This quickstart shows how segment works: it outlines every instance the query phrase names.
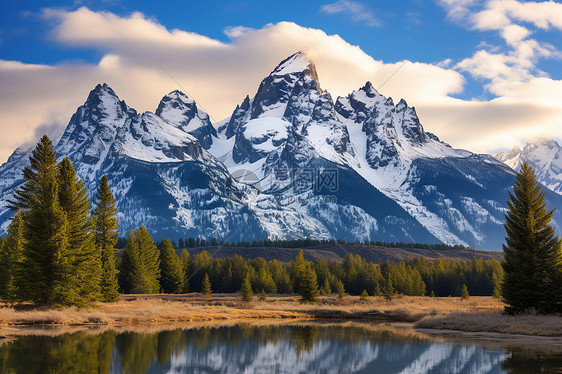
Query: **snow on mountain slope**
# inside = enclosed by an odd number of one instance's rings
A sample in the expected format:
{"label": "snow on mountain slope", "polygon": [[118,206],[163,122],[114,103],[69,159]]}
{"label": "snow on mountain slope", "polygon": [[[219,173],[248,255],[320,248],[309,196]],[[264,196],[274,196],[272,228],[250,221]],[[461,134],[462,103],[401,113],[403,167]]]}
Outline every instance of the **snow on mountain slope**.
{"label": "snow on mountain slope", "polygon": [[507,153],[501,152],[495,155],[496,158],[515,170],[519,170],[522,163],[527,162],[535,171],[537,179],[546,187],[555,192],[562,195],[562,146],[552,139],[536,139],[529,142],[521,149],[517,146]]}
{"label": "snow on mountain slope", "polygon": [[190,99],[181,91],[175,90],[162,98],[155,113],[159,117],[165,121],[192,135],[199,140],[200,144],[207,150],[212,142],[212,138],[217,136],[216,130],[210,120],[209,115],[197,107],[195,101]]}
{"label": "snow on mountain slope", "polygon": [[[155,238],[189,236],[214,237],[228,239],[233,241],[264,236],[261,225],[243,203],[244,197],[252,188],[237,183],[222,164],[204,149],[196,138],[183,130],[181,124],[168,122],[162,117],[173,118],[166,115],[166,106],[160,106],[161,117],[150,112],[139,114],[121,101],[109,86],[103,84],[92,90],[85,103],[72,117],[64,133],[55,147],[58,158],[69,157],[75,166],[79,177],[84,180],[92,199],[102,175],[108,175],[119,211],[120,231],[124,235],[131,229],[143,224],[149,229]],[[4,182],[0,204],[0,216],[4,231],[11,213],[5,204],[22,180],[21,172],[30,154],[19,150],[0,169],[0,180]]]}
{"label": "snow on mountain slope", "polygon": [[[73,116],[55,148],[59,158],[69,157],[93,198],[100,176],[107,174],[116,197],[122,234],[142,223],[156,238],[201,237],[230,241],[271,238],[284,239],[308,237],[336,239],[464,244],[478,248],[500,250],[504,235],[503,224],[507,200],[514,181],[514,170],[494,158],[452,148],[424,130],[414,108],[401,99],[398,104],[377,92],[370,83],[334,102],[329,93],[321,89],[315,66],[301,51],[282,61],[262,82],[253,98],[247,96],[228,118],[212,125],[208,115],[181,91],[174,91],[164,96],[155,112],[136,113],[105,84],[96,86]],[[5,232],[11,214],[6,203],[22,180],[22,170],[28,163],[30,149],[19,147],[0,169],[0,230]],[[546,172],[539,174],[545,184],[556,188],[560,174],[560,147],[556,144],[538,143],[524,151],[504,156],[507,163],[526,156]],[[562,196],[548,191],[546,197],[551,208],[562,208]],[[557,209],[552,222],[558,231],[562,226],[562,209]]]}

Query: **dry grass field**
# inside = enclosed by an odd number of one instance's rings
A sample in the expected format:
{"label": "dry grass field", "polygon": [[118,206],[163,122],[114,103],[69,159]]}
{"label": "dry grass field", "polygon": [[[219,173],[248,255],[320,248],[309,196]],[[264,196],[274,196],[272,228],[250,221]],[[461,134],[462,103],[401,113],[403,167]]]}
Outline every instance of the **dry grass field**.
{"label": "dry grass field", "polygon": [[371,297],[365,302],[354,296],[346,296],[342,301],[334,296],[321,297],[317,303],[301,303],[298,296],[276,295],[269,296],[265,301],[255,300],[244,304],[236,294],[219,294],[207,299],[198,294],[182,295],[123,295],[118,303],[98,304],[88,308],[41,308],[30,305],[11,306],[0,303],[0,327],[44,327],[107,326],[115,327],[215,323],[226,323],[240,321],[267,321],[344,320],[382,322],[412,322],[417,328],[489,332],[550,336],[562,336],[562,317],[529,315],[519,316],[502,315],[503,303],[490,297],[471,297],[468,301],[450,297],[439,298],[403,296],[390,301],[380,297]]}

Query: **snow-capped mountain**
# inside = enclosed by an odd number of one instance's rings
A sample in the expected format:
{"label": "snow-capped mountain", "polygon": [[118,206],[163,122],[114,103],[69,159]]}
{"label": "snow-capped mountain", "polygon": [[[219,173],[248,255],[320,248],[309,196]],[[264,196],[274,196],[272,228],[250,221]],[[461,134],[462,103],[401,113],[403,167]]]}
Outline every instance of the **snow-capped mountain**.
{"label": "snow-capped mountain", "polygon": [[[131,229],[143,224],[151,230],[156,238],[186,236],[214,237],[219,232],[229,233],[231,240],[264,237],[259,223],[244,203],[244,196],[251,188],[237,183],[229,174],[225,167],[204,149],[198,140],[187,131],[197,132],[198,128],[189,122],[184,131],[184,119],[189,117],[189,111],[169,114],[182,121],[171,123],[151,112],[139,113],[120,100],[111,88],[104,83],[91,91],[85,103],[76,111],[55,148],[58,158],[69,157],[88,189],[92,200],[101,176],[107,174],[117,202],[121,234],[125,235]],[[22,180],[21,169],[28,164],[29,152],[16,151],[0,169],[0,179],[3,189],[0,204],[0,217],[4,231],[12,213],[6,209],[6,202]],[[184,99],[183,95],[174,92],[164,97],[159,109],[171,102],[170,97]],[[186,103],[196,110],[194,104],[185,99]],[[200,128],[204,128],[205,124],[202,120]],[[171,108],[177,108],[172,101]]]}
{"label": "snow-capped mountain", "polygon": [[544,186],[557,193],[562,195],[562,146],[552,139],[535,139],[527,143],[522,149],[516,146],[510,151],[505,153],[501,152],[495,155],[496,158],[515,170],[519,170],[522,163],[527,162],[535,171],[537,178]]}
{"label": "snow-capped mountain", "polygon": [[[503,223],[508,193],[514,181],[514,170],[490,156],[454,149],[423,129],[415,110],[402,100],[397,104],[377,92],[369,82],[347,96],[334,101],[328,92],[322,90],[314,64],[300,51],[283,61],[262,81],[254,97],[247,96],[228,118],[213,125],[207,114],[182,92],[174,90],[162,99],[155,112],[139,113],[122,101],[108,85],[98,85],[72,117],[56,148],[58,158],[69,157],[93,197],[100,177],[107,173],[117,201],[122,235],[141,224],[145,225],[156,239],[194,236],[223,239],[227,241],[303,237],[367,240],[463,244],[486,249],[500,249],[504,234]],[[5,231],[11,213],[5,203],[22,180],[21,170],[27,165],[30,151],[19,147],[0,169],[0,228]],[[553,193],[546,195],[552,207],[562,207],[562,198]],[[560,209],[554,219],[562,223]]]}

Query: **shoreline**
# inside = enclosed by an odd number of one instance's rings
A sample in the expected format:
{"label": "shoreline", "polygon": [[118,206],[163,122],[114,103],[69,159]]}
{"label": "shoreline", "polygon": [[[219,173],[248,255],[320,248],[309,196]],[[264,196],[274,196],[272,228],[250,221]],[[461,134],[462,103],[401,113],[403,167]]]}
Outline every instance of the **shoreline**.
{"label": "shoreline", "polygon": [[8,331],[16,332],[37,329],[81,329],[141,327],[145,328],[188,325],[192,326],[222,323],[277,323],[330,321],[368,323],[372,324],[409,323],[413,329],[430,333],[436,332],[451,335],[451,331],[469,336],[479,334],[500,334],[508,336],[546,337],[553,339],[562,337],[562,317],[550,316],[507,316],[502,314],[503,306],[501,302],[490,297],[473,297],[465,301],[450,297],[439,298],[404,296],[388,301],[381,297],[370,297],[368,301],[361,301],[358,296],[346,296],[342,301],[334,296],[323,296],[315,303],[301,303],[297,295],[270,295],[267,300],[243,303],[237,294],[219,294],[207,299],[198,294],[180,295],[123,295],[118,303],[100,304],[86,308],[67,307],[63,308],[40,308],[25,304],[15,308],[0,303],[0,336],[6,336]]}

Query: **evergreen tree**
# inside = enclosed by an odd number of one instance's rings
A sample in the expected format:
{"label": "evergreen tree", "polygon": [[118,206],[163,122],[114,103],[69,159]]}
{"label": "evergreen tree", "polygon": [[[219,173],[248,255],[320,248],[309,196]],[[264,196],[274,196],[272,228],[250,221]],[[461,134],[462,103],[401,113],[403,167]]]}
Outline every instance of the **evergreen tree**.
{"label": "evergreen tree", "polygon": [[260,301],[265,301],[267,299],[267,295],[264,289],[263,288],[259,296]]}
{"label": "evergreen tree", "polygon": [[534,171],[528,164],[524,163],[516,177],[516,182],[508,204],[509,210],[506,216],[506,222],[504,226],[506,231],[506,243],[503,247],[504,251],[504,261],[502,265],[505,272],[501,290],[504,301],[509,305],[505,310],[509,313],[518,313],[533,309],[541,313],[549,313],[562,310],[560,287],[562,263],[562,243],[555,235],[554,230],[549,224],[554,211],[547,211],[541,186],[536,181]]}
{"label": "evergreen tree", "polygon": [[173,247],[172,243],[168,239],[164,239],[161,244],[160,255],[161,259],[160,264],[161,277],[160,282],[164,293],[181,293],[184,278],[182,266],[179,258]]}
{"label": "evergreen tree", "polygon": [[117,251],[116,246],[119,234],[118,229],[117,209],[115,206],[115,199],[109,187],[108,177],[104,174],[98,187],[96,198],[96,206],[94,210],[95,232],[95,244],[101,255],[101,260],[102,272],[100,286],[101,300],[107,302],[114,302],[118,300],[119,296],[119,286],[117,277],[118,273],[115,260],[115,255]]}
{"label": "evergreen tree", "polygon": [[304,254],[302,249],[301,249],[293,262],[292,261],[291,271],[292,287],[293,291],[300,294],[300,286],[304,279],[307,268],[307,262],[304,258]]}
{"label": "evergreen tree", "polygon": [[362,301],[367,301],[369,297],[369,295],[367,291],[365,290],[363,290],[360,295],[361,302]]}
{"label": "evergreen tree", "polygon": [[7,230],[8,237],[2,239],[2,244],[0,248],[0,298],[12,302],[17,300],[18,293],[17,284],[17,268],[22,260],[23,249],[25,244],[24,239],[24,225],[21,212],[22,211],[18,210],[12,220]]}
{"label": "evergreen tree", "polygon": [[395,290],[390,274],[389,273],[385,279],[385,282],[383,292],[384,297],[389,301],[393,299],[396,291]]}
{"label": "evergreen tree", "polygon": [[327,296],[325,295],[330,295],[332,292],[328,279],[328,277],[326,277],[324,281],[323,285],[320,290],[320,295]]}
{"label": "evergreen tree", "polygon": [[59,202],[59,184],[57,178],[57,170],[56,157],[51,141],[47,136],[43,136],[30,156],[30,167],[23,170],[25,184],[15,192],[15,200],[9,203],[13,209],[21,209],[24,225],[22,261],[17,273],[18,292],[22,300],[29,300],[39,304],[56,304],[61,305],[72,304],[76,299],[76,286],[73,282],[73,262],[70,255],[67,217]]}
{"label": "evergreen tree", "polygon": [[83,186],[83,182],[77,178],[75,169],[68,158],[64,158],[58,166],[59,198],[61,208],[65,211],[68,223],[67,232],[70,262],[72,267],[71,281],[73,290],[72,294],[76,299],[72,304],[86,304],[100,299],[100,287],[102,266],[99,248],[94,245],[94,223],[90,216],[89,210],[90,208],[87,190]]}
{"label": "evergreen tree", "polygon": [[131,231],[124,250],[121,265],[119,277],[121,287],[125,293],[146,294],[152,294],[160,292],[159,278],[160,280],[160,264],[159,253],[156,246],[145,227],[141,226],[136,230]]}
{"label": "evergreen tree", "polygon": [[301,296],[303,301],[308,302],[312,302],[317,301],[319,293],[317,281],[317,276],[315,272],[310,265],[306,267],[303,277],[301,278],[301,282],[299,286],[299,292]]}
{"label": "evergreen tree", "polygon": [[249,275],[247,275],[244,279],[243,284],[242,282],[242,287],[240,290],[241,297],[242,301],[246,302],[250,302],[251,301],[253,297],[253,293],[250,281]]}
{"label": "evergreen tree", "polygon": [[182,286],[182,290],[181,292],[185,293],[189,292],[189,280],[190,274],[189,270],[191,262],[191,256],[190,254],[187,250],[183,249],[180,255],[180,261],[182,266],[183,278],[184,280]]}
{"label": "evergreen tree", "polygon": [[204,297],[209,298],[210,298],[212,292],[211,283],[208,274],[206,272],[201,285],[201,292]]}
{"label": "evergreen tree", "polygon": [[461,299],[464,300],[468,300],[470,297],[466,284],[463,284],[461,291]]}
{"label": "evergreen tree", "polygon": [[344,285],[342,281],[338,279],[336,283],[336,293],[338,296],[338,297],[340,300],[344,298],[345,294],[345,290]]}

